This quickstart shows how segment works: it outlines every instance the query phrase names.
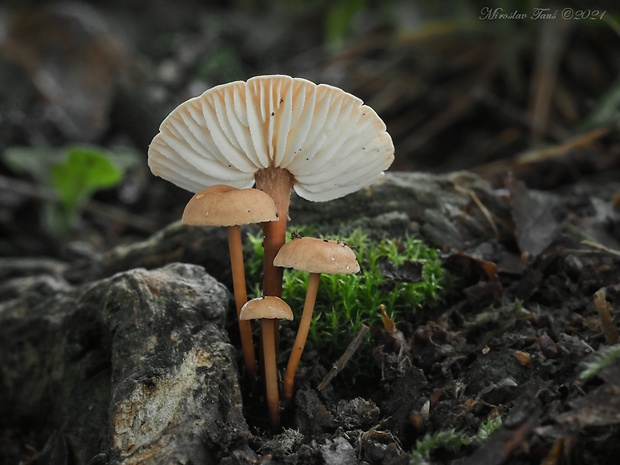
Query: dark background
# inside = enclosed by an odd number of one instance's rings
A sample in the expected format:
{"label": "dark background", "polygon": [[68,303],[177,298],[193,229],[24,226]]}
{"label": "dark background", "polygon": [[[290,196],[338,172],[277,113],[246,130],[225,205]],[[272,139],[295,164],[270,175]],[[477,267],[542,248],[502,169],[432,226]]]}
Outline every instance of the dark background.
{"label": "dark background", "polygon": [[[401,0],[271,1],[115,1],[77,2],[7,1],[0,8],[0,256],[59,254],[58,243],[79,240],[98,250],[146,236],[178,218],[189,194],[151,175],[146,164],[147,148],[162,119],[181,102],[217,84],[261,74],[287,74],[338,86],[362,98],[384,119],[396,145],[396,157],[392,170],[441,172],[472,169],[500,188],[509,172],[532,188],[553,189],[570,184],[619,177],[618,119],[620,104],[620,9],[612,2],[445,1],[441,2]],[[87,207],[68,238],[47,229],[41,204],[53,202],[54,194],[43,178],[19,171],[2,161],[5,153],[16,147],[37,149],[22,156],[46,158],[45,151],[62,150],[75,143],[88,144],[105,150],[123,148],[134,158],[119,187],[94,193],[94,200],[115,207],[113,214],[103,215]],[[536,8],[546,8],[555,18],[536,19]]]}

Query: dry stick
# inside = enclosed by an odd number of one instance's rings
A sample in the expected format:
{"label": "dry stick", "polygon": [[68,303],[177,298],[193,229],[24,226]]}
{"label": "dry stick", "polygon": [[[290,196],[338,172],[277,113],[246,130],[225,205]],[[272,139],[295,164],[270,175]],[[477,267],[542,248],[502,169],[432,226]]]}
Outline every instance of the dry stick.
{"label": "dry stick", "polygon": [[600,288],[594,295],[594,302],[600,318],[604,335],[608,344],[611,345],[618,343],[619,339],[618,333],[613,324],[611,313],[611,307],[609,303],[606,299],[606,293],[604,288]]}
{"label": "dry stick", "polygon": [[581,240],[581,244],[589,247],[593,249],[607,254],[620,259],[620,251],[613,249],[593,241],[587,240]]}
{"label": "dry stick", "polygon": [[310,273],[307,291],[301,318],[287,366],[283,383],[283,397],[286,402],[292,399],[295,375],[298,366],[305,346],[310,327],[318,289],[320,280],[320,273]]}
{"label": "dry stick", "polygon": [[496,238],[499,238],[499,233],[491,214],[487,208],[480,200],[473,190],[469,190],[469,194],[472,199],[481,211],[490,225],[494,232]]}
{"label": "dry stick", "polygon": [[351,342],[337,362],[333,365],[331,369],[321,382],[317,388],[320,391],[326,388],[336,375],[343,370],[346,365],[362,343],[365,335],[369,331],[369,327],[363,324],[355,339]]}
{"label": "dry stick", "polygon": [[248,320],[243,320],[239,319],[240,312],[242,307],[247,301],[247,291],[246,286],[240,226],[236,225],[227,227],[227,228],[233,285],[241,343],[244,359],[246,374],[250,383],[253,384],[256,376],[256,360],[253,341],[251,322]]}

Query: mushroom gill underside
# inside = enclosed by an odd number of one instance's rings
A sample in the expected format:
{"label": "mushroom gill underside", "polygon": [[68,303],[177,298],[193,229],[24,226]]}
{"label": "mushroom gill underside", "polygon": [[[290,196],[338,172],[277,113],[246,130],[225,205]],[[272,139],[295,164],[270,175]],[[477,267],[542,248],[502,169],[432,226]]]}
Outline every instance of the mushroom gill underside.
{"label": "mushroom gill underside", "polygon": [[338,88],[323,84],[317,85],[304,79],[285,76],[259,76],[245,82],[239,81],[214,87],[177,107],[163,122],[149,149],[149,165],[153,173],[187,190],[195,192],[209,185],[224,183],[234,187],[245,188],[253,186],[257,171],[273,168],[286,169],[294,176],[294,190],[303,198],[313,201],[326,201],[341,197],[376,182],[393,161],[393,144],[383,122],[373,110],[356,97]]}

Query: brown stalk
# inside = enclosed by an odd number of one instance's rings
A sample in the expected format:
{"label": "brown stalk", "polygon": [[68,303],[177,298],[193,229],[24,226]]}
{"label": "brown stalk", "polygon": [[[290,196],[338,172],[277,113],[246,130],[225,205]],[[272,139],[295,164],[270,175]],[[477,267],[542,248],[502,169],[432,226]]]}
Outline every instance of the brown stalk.
{"label": "brown stalk", "polygon": [[286,170],[279,168],[269,168],[258,171],[255,176],[256,187],[271,196],[277,208],[279,215],[278,221],[263,223],[264,240],[263,291],[265,295],[281,297],[283,269],[273,265],[273,260],[285,241],[291,190],[293,183],[293,176]]}
{"label": "brown stalk", "polygon": [[256,358],[254,348],[252,333],[252,329],[250,321],[239,319],[240,312],[242,307],[247,301],[247,294],[244,267],[240,226],[236,225],[227,227],[228,240],[232,274],[233,288],[236,306],[240,336],[246,372],[247,377],[250,383],[254,382],[256,375]]}
{"label": "brown stalk", "polygon": [[283,383],[283,397],[286,402],[292,400],[295,374],[302,355],[310,328],[314,308],[320,280],[320,273],[311,273],[309,277],[309,281],[303,310],[297,333],[288,362]]}
{"label": "brown stalk", "polygon": [[261,319],[262,333],[262,339],[265,379],[265,389],[271,426],[274,431],[279,428],[279,393],[277,379],[276,349],[275,342],[273,337],[275,324],[277,320],[273,319]]}
{"label": "brown stalk", "polygon": [[[286,240],[286,230],[290,200],[290,196],[294,178],[287,170],[271,167],[257,172],[255,176],[256,188],[265,192],[273,199],[279,214],[278,221],[263,223],[264,242],[263,285],[263,294],[269,296],[281,297],[283,269],[273,265],[274,258]],[[279,322],[275,320],[263,320],[262,327],[263,360],[265,376],[265,389],[272,428],[276,429],[279,425],[279,395],[277,379],[276,353],[279,337]]]}

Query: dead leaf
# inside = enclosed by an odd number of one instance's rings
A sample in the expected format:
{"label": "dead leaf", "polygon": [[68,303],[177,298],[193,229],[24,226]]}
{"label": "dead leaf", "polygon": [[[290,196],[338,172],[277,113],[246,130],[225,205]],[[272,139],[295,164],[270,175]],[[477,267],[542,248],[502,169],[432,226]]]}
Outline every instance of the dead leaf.
{"label": "dead leaf", "polygon": [[554,210],[559,203],[557,199],[551,194],[528,189],[522,181],[512,180],[509,184],[511,195],[510,202],[513,220],[515,224],[515,235],[520,251],[534,258],[548,247],[559,234],[561,229],[561,224],[554,216]]}
{"label": "dead leaf", "polygon": [[381,275],[391,280],[414,283],[422,281],[422,271],[423,265],[419,262],[408,260],[401,265],[397,265],[387,260],[383,260],[380,264]]}

